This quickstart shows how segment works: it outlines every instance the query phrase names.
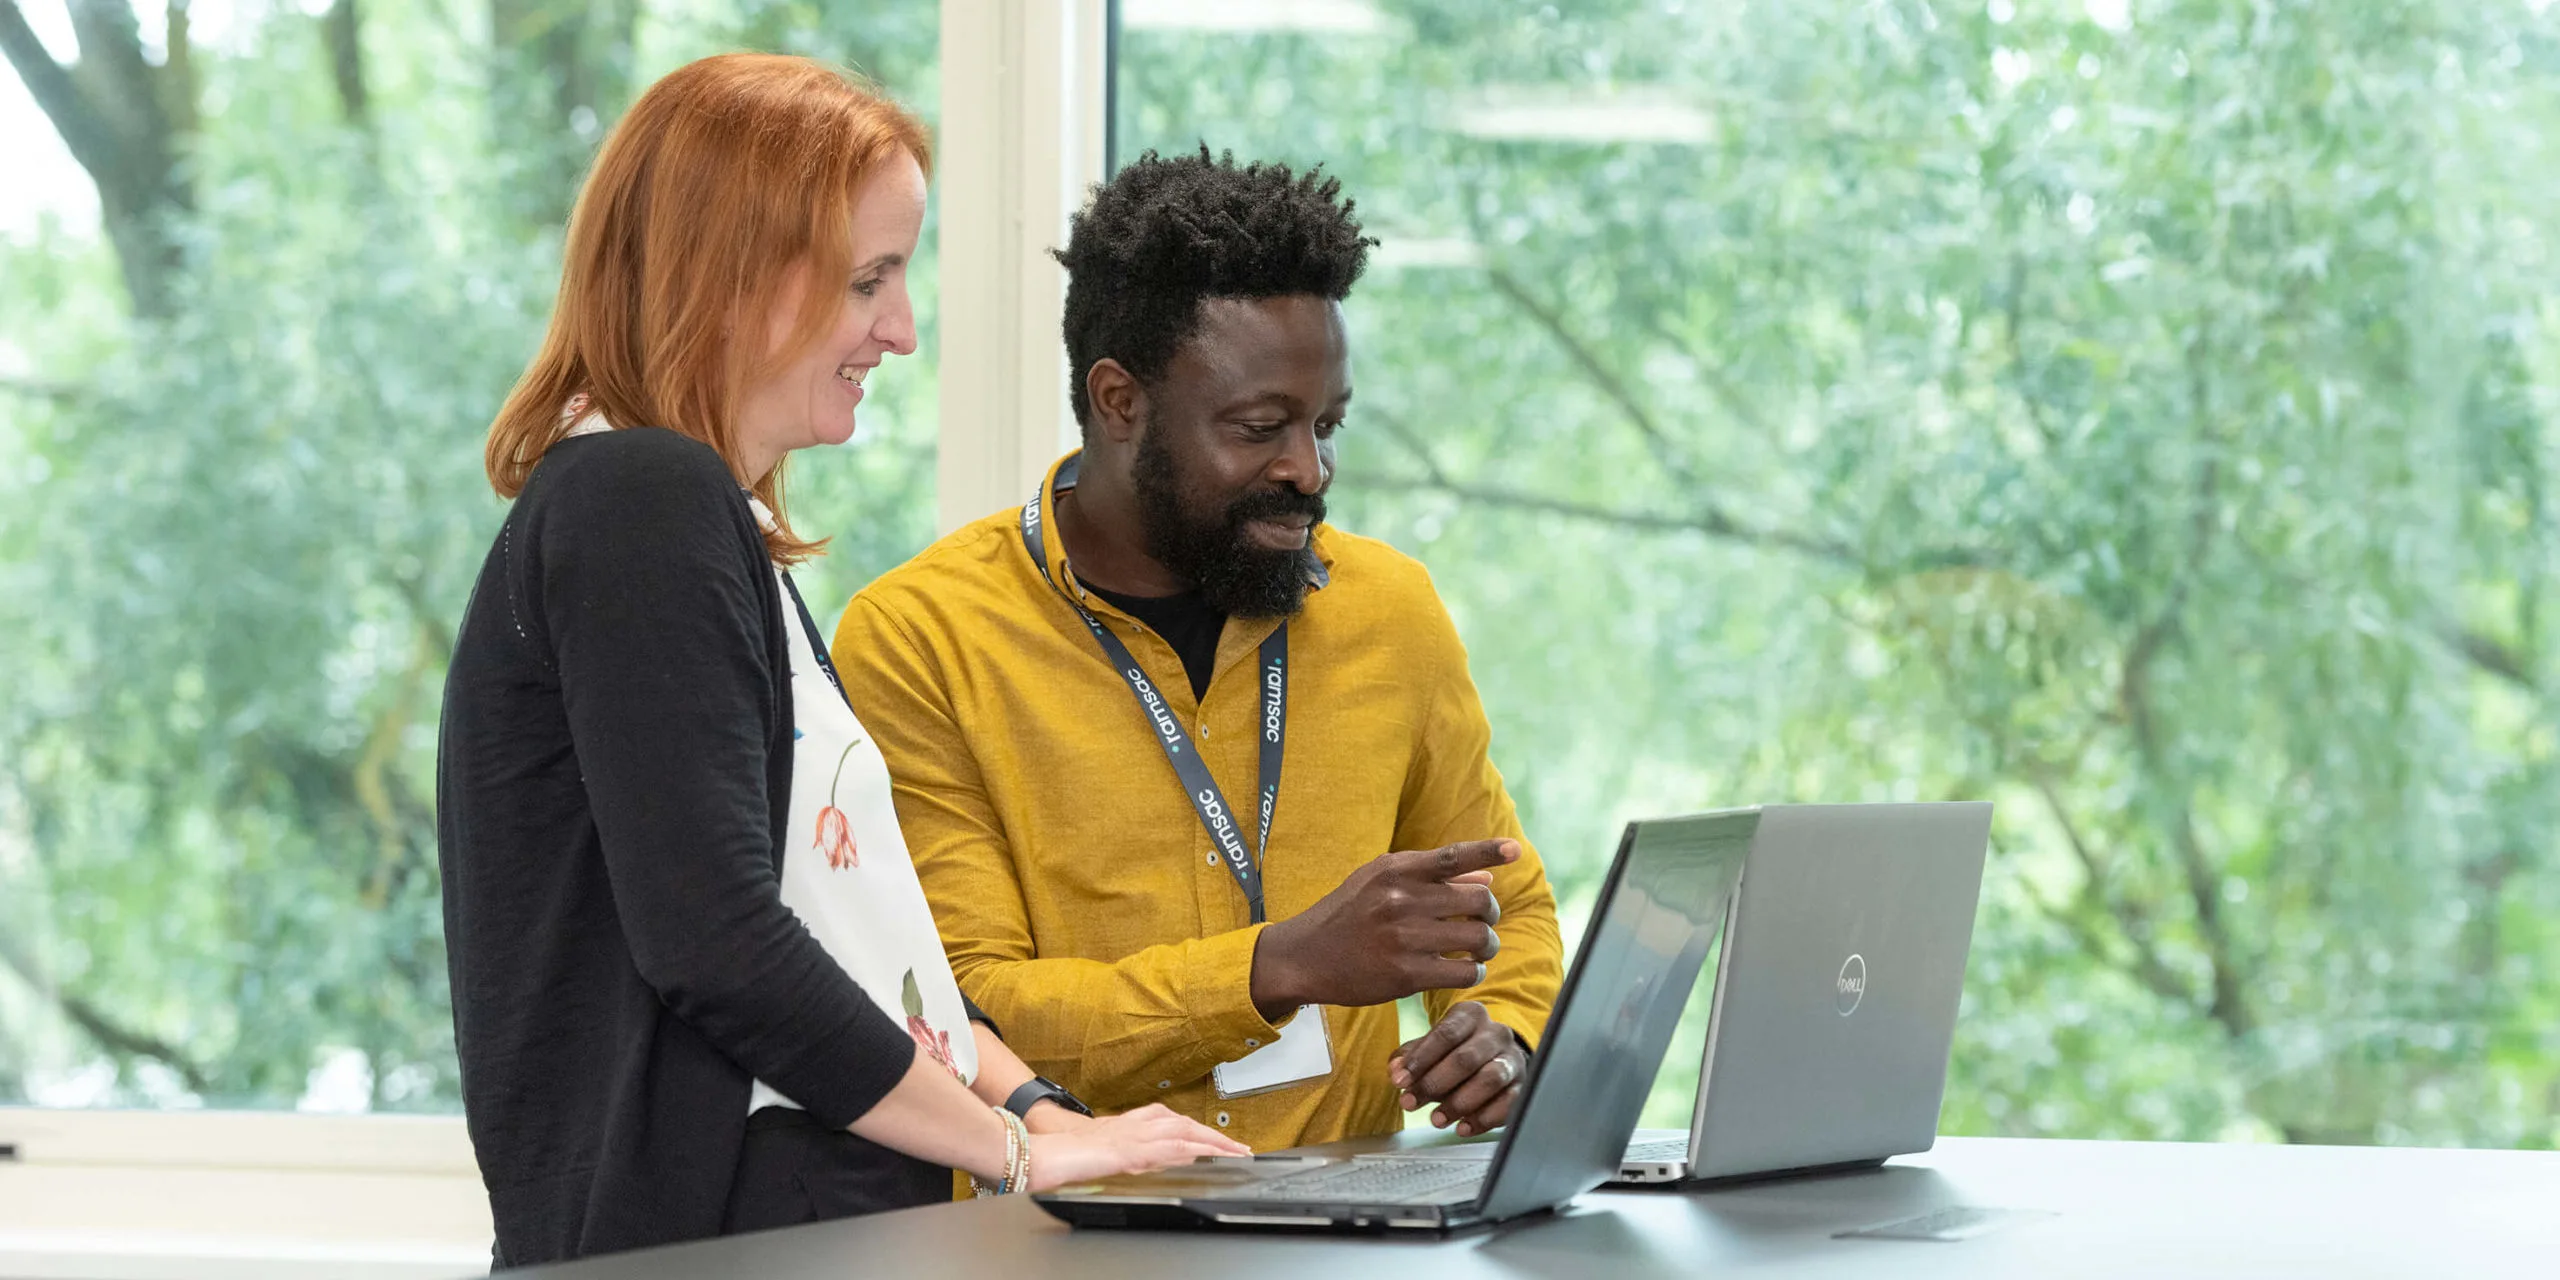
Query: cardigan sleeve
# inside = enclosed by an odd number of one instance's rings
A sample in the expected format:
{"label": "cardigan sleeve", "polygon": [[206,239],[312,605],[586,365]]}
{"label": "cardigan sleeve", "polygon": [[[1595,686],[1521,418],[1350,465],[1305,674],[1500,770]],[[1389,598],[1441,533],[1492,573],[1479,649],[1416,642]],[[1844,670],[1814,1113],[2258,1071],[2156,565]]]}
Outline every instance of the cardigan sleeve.
{"label": "cardigan sleeve", "polygon": [[576,464],[554,475],[539,522],[528,530],[537,563],[538,616],[559,681],[571,739],[602,847],[615,915],[637,971],[674,1012],[735,1062],[833,1127],[849,1126],[901,1080],[915,1055],[914,1040],[838,966],[780,898],[767,764],[780,724],[772,631],[781,610],[772,568],[738,488],[713,450],[673,432],[637,427],[587,441]]}

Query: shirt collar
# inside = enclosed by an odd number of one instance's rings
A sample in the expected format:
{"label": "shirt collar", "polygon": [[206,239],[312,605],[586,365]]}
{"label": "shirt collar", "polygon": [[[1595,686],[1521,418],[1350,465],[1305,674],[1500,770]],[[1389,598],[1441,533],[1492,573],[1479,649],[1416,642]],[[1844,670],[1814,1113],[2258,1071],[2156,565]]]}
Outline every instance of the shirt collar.
{"label": "shirt collar", "polygon": [[[1034,514],[1040,526],[1051,532],[1041,540],[1049,562],[1047,567],[1051,580],[1070,586],[1080,600],[1086,597],[1086,590],[1073,576],[1062,535],[1056,534],[1056,497],[1075,488],[1079,477],[1082,450],[1070,452],[1052,464],[1032,502],[1039,505]],[[1310,588],[1319,590],[1329,584],[1334,557],[1328,543],[1328,526],[1319,522],[1310,532],[1309,549],[1314,553],[1308,558],[1306,579]]]}

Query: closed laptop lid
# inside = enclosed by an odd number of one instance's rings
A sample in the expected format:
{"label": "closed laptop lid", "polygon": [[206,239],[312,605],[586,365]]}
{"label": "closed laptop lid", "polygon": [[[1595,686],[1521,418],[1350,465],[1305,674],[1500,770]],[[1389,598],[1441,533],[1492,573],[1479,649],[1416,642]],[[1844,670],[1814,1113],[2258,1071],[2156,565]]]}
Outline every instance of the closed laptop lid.
{"label": "closed laptop lid", "polygon": [[1692,1176],[1719,1177],[1869,1160],[1929,1149],[1934,1140],[1980,889],[1992,806],[1986,802],[1779,806],[1764,808],[1722,948],[1690,1154]]}
{"label": "closed laptop lid", "polygon": [[1518,1106],[1488,1172],[1479,1213],[1494,1221],[1552,1207],[1612,1179],[1698,974],[1727,917],[1727,909],[1760,816],[1754,809],[1630,823],[1552,1014]]}

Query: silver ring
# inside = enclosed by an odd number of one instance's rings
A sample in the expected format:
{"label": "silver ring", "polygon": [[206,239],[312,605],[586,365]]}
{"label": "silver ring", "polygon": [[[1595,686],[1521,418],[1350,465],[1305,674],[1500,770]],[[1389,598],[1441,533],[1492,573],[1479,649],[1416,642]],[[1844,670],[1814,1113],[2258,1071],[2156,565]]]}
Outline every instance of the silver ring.
{"label": "silver ring", "polygon": [[1516,1081],[1518,1072],[1517,1067],[1507,1054],[1497,1057],[1493,1062],[1502,1068],[1502,1086],[1506,1088]]}

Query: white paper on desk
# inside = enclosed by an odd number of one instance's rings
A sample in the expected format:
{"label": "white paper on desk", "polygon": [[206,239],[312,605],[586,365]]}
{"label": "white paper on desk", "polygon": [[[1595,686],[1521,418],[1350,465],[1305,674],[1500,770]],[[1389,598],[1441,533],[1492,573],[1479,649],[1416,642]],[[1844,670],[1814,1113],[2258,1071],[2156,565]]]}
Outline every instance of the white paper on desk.
{"label": "white paper on desk", "polygon": [[1212,1078],[1219,1097],[1231,1099],[1265,1092],[1330,1074],[1330,1044],[1322,1005],[1303,1005],[1292,1019],[1279,1030],[1279,1038],[1239,1060],[1215,1066]]}

